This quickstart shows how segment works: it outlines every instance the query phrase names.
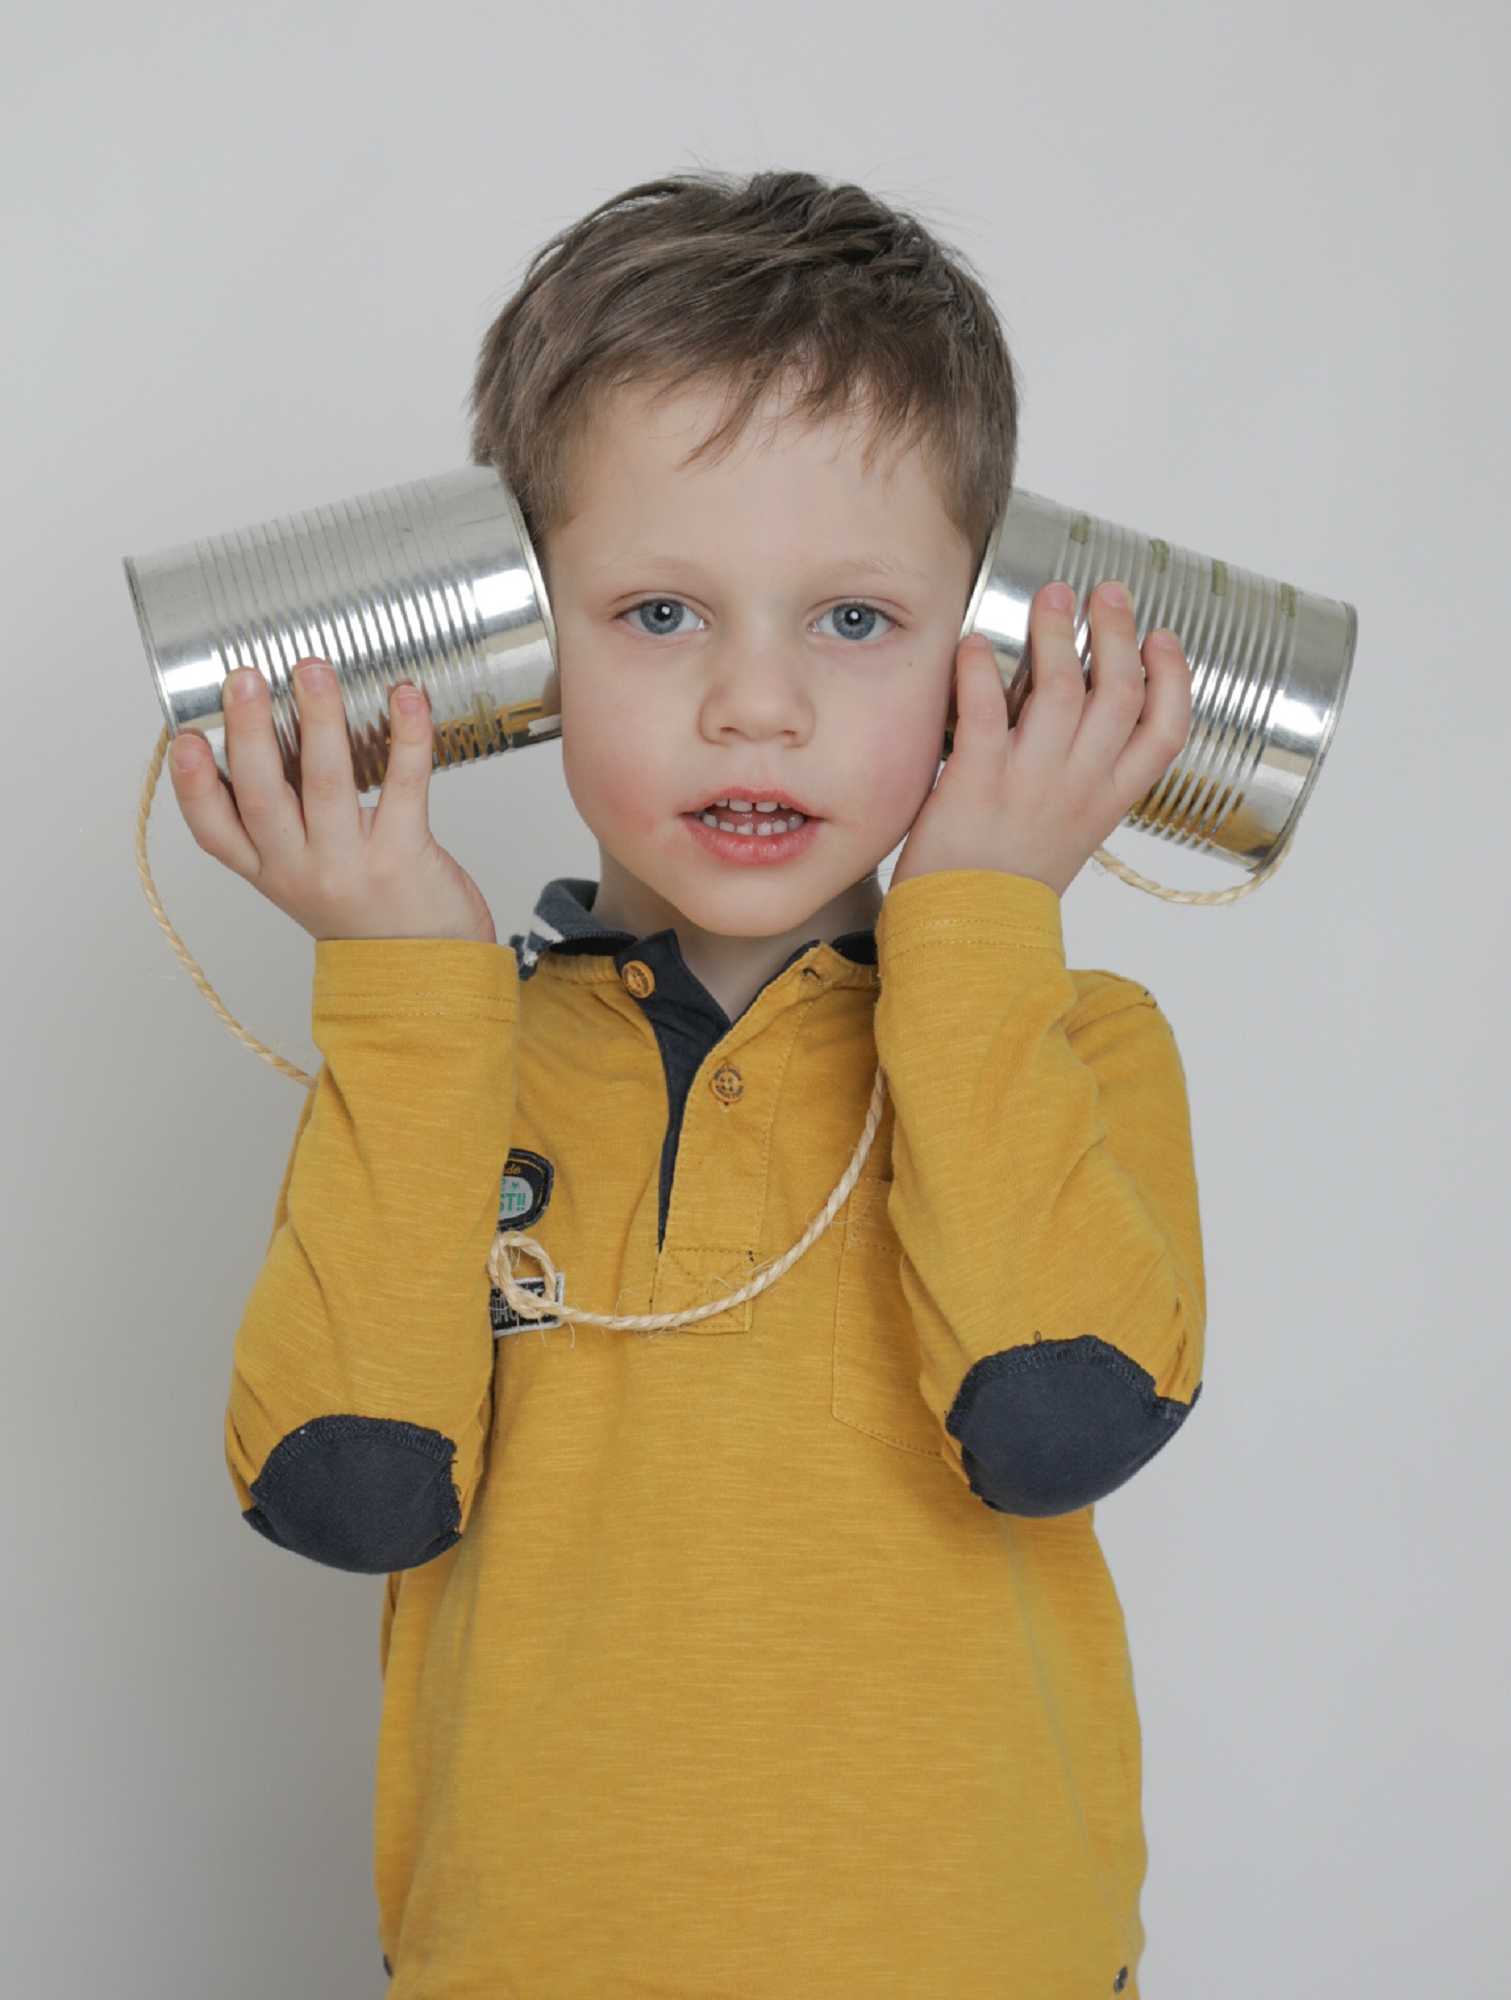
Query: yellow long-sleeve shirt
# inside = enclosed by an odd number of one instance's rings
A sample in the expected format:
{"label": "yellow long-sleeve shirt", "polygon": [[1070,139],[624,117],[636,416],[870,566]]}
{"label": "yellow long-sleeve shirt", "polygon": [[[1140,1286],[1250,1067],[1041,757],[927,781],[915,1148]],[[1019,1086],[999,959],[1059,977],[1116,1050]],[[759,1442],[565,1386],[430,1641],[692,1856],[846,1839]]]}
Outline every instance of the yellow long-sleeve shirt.
{"label": "yellow long-sleeve shirt", "polygon": [[[225,1434],[227,1468],[247,1523],[279,1547],[345,1570],[387,1574],[374,1833],[379,1938],[392,2000],[1136,2000],[1142,1929],[1141,1741],[1123,1613],[1093,1527],[1093,1507],[1162,1448],[1200,1394],[1206,1293],[1188,1100],[1172,1029],[1147,989],[1111,972],[1066,969],[1058,895],[1031,878],[973,869],[914,876],[887,892],[875,930],[800,946],[732,1024],[663,931],[638,938],[596,924],[593,883],[559,877],[510,947],[424,939],[318,942],[312,1032],[324,1060],[300,1115],[267,1254],[238,1328]],[[524,1229],[548,1249],[572,1306],[619,1315],[677,1312],[731,1292],[800,1237],[853,1155],[879,1058],[890,1090],[864,1172],[829,1229],[769,1290],[724,1313],[656,1334],[520,1319],[491,1285],[485,1263],[498,1229]]]}

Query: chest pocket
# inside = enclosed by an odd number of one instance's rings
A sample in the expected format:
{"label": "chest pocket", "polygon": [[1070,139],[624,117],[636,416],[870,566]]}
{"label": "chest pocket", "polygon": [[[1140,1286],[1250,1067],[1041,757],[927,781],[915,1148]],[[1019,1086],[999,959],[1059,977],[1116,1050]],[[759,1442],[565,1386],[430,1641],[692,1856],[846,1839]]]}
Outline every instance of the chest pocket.
{"label": "chest pocket", "polygon": [[920,1357],[917,1338],[900,1284],[901,1247],[886,1210],[893,1181],[863,1176],[851,1191],[844,1212],[846,1224],[839,1271],[833,1346],[833,1415],[842,1422],[895,1448],[943,1459],[944,1445],[938,1422],[919,1392]]}

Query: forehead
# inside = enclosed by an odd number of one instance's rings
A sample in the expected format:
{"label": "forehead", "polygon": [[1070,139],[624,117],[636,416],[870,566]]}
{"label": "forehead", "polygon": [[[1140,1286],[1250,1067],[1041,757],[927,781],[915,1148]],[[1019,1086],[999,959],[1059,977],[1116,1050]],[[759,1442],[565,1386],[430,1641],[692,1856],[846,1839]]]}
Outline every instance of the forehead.
{"label": "forehead", "polygon": [[945,512],[937,467],[916,442],[904,436],[882,437],[869,403],[858,394],[845,409],[816,416],[796,410],[797,386],[774,384],[760,397],[741,431],[730,433],[715,447],[711,439],[734,411],[739,398],[733,386],[702,380],[672,388],[655,383],[622,384],[599,392],[572,458],[573,514],[598,502],[618,508],[637,503],[728,504],[732,496],[749,495],[753,503],[790,504],[797,495],[833,503],[903,510],[917,520]]}
{"label": "forehead", "polygon": [[[742,394],[739,385],[710,378],[688,383],[633,382],[605,390],[596,408],[593,427],[599,435],[678,464],[691,457],[734,412]],[[846,407],[816,415],[798,409],[802,383],[792,374],[768,385],[754,404],[740,432],[726,437],[716,453],[710,450],[696,461],[700,467],[723,457],[791,449],[806,450],[818,456],[863,453],[876,434],[875,418],[864,391],[856,391]],[[906,446],[896,439],[883,444],[878,439],[874,455],[884,464],[906,457]]]}

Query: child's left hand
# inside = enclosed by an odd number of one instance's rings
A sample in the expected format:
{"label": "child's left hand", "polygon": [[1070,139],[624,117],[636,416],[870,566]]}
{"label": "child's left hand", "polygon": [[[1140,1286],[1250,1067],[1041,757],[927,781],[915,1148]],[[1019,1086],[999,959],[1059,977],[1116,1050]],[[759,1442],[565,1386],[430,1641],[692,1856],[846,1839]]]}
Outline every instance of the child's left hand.
{"label": "child's left hand", "polygon": [[959,869],[994,869],[1039,879],[1061,895],[1086,862],[1169,767],[1189,739],[1191,720],[1191,673],[1178,638],[1163,644],[1151,633],[1140,652],[1132,607],[1109,606],[1098,587],[1087,603],[1092,635],[1091,688],[1085,688],[1071,610],[1055,609],[1049,584],[1036,594],[1029,616],[1034,683],[1013,727],[1008,725],[1006,692],[988,639],[971,633],[957,648],[953,747],[904,844],[888,887],[918,874]]}

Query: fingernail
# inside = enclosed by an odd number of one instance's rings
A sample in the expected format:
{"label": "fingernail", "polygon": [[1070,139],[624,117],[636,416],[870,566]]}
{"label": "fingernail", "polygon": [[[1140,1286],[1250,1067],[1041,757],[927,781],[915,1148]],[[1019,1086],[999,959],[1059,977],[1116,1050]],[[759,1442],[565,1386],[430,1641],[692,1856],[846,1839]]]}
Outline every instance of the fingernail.
{"label": "fingernail", "polygon": [[1046,594],[1049,605],[1058,612],[1065,613],[1070,611],[1074,602],[1074,593],[1067,583],[1055,583],[1050,586]]}
{"label": "fingernail", "polygon": [[1114,608],[1125,610],[1131,608],[1131,598],[1127,589],[1119,583],[1109,582],[1102,587],[1101,595],[1105,603]]}
{"label": "fingernail", "polygon": [[229,699],[238,703],[247,701],[256,695],[261,676],[256,668],[239,668],[234,670],[229,679]]}

